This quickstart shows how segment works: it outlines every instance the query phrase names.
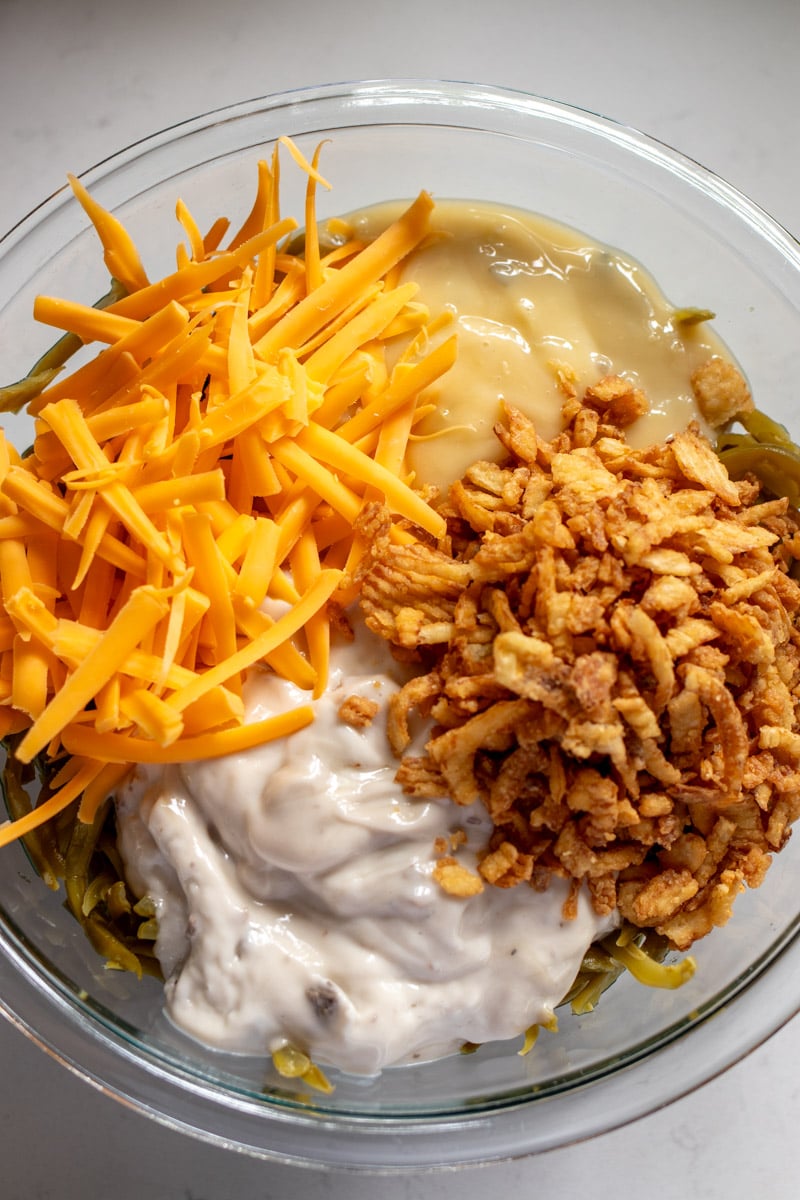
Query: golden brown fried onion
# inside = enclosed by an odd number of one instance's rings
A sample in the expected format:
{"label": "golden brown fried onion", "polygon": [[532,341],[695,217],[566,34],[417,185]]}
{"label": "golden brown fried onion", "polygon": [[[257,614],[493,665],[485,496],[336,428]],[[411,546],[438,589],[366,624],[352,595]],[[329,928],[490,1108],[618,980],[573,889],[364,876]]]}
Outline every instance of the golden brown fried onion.
{"label": "golden brown fried onion", "polygon": [[[800,524],[785,500],[765,500],[754,476],[734,483],[696,426],[665,443],[637,450],[627,444],[623,429],[646,409],[643,395],[624,380],[611,376],[564,405],[564,431],[551,443],[540,438],[528,417],[508,406],[495,432],[509,455],[504,464],[475,463],[442,505],[449,531],[439,544],[383,545],[365,573],[361,602],[368,627],[419,661],[419,672],[391,702],[388,729],[393,751],[403,757],[410,743],[409,714],[414,710],[432,723],[424,756],[403,758],[397,777],[411,796],[450,796],[458,805],[483,800],[495,827],[478,871],[488,885],[546,888],[553,875],[586,884],[597,913],[611,912],[684,948],[728,918],[733,900],[744,885],[757,886],[800,811],[799,635],[800,589],[788,572],[800,552]],[[705,385],[719,382],[715,367]]]}

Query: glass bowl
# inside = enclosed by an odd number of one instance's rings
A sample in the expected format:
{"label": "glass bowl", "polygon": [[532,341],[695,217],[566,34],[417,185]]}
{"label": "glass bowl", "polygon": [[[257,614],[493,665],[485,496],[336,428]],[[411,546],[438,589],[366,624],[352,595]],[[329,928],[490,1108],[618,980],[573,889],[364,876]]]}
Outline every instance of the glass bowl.
{"label": "glass bowl", "polygon": [[[473,1054],[385,1072],[378,1078],[335,1077],[336,1091],[306,1103],[267,1071],[265,1061],[204,1050],[180,1034],[163,1015],[160,983],[105,970],[57,895],[38,882],[20,844],[3,850],[0,874],[0,1005],[13,1022],[75,1071],[156,1119],[214,1142],[283,1161],[394,1170],[485,1161],[543,1151],[626,1123],[692,1090],[741,1058],[800,1009],[800,901],[796,884],[800,846],[788,844],[759,890],[740,896],[731,923],[696,945],[697,973],[677,991],[655,991],[623,976],[587,1016],[563,1015],[558,1036],[541,1036],[534,1052],[520,1058],[517,1043],[487,1044]],[[147,264],[169,263],[178,231],[171,216],[181,195],[202,227],[223,211],[234,220],[245,213],[254,187],[255,165],[278,135],[290,134],[308,154],[325,137],[324,169],[335,190],[319,200],[323,217],[429,189],[435,196],[497,202],[547,214],[641,261],[675,304],[708,306],[718,314],[714,326],[744,367],[759,406],[800,434],[788,381],[800,375],[800,246],[768,216],[716,176],[641,133],[549,100],[489,87],[439,82],[368,82],[327,86],[251,101],[188,121],[129,147],[85,174],[87,188],[129,226]],[[66,188],[47,200],[0,241],[0,356],[4,381],[22,376],[54,338],[30,319],[34,297],[41,292],[92,302],[107,289],[107,277],[82,211]],[[285,211],[302,211],[301,181],[286,174]],[[5,425],[19,447],[29,444],[25,418],[11,418]]]}

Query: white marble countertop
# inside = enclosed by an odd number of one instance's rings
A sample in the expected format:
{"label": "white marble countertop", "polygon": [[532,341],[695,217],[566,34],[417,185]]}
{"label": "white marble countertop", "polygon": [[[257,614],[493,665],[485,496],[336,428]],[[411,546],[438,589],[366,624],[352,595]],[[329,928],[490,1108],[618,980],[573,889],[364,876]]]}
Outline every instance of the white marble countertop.
{"label": "white marble countertop", "polygon": [[[137,138],[211,108],[282,89],[349,78],[430,77],[472,80],[520,88],[564,100],[639,127],[705,164],[745,192],[796,235],[800,234],[800,156],[796,152],[800,97],[800,4],[795,0],[602,0],[514,0],[387,3],[383,0],[298,0],[280,5],[261,0],[0,0],[0,228],[6,229],[63,182],[66,170],[80,171]],[[487,1192],[555,1197],[583,1192],[601,1200],[634,1188],[638,1196],[737,1200],[761,1193],[782,1200],[798,1195],[791,1150],[800,1112],[800,1017],[747,1059],[693,1095],[629,1127],[537,1158],[446,1174],[389,1179],[310,1172],[259,1162],[176,1135],[115,1104],[53,1062],[4,1022],[0,1022],[0,1194],[10,1200],[68,1200],[106,1196],[119,1200],[209,1200],[292,1197],[364,1200],[368,1197],[477,1200]]]}

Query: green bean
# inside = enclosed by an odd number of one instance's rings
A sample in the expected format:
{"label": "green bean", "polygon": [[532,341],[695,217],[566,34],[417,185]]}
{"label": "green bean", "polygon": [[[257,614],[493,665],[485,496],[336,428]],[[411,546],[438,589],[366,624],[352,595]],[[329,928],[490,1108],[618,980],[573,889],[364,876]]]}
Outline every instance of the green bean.
{"label": "green bean", "polygon": [[674,310],[672,314],[672,320],[674,324],[689,326],[709,321],[715,319],[716,315],[712,310],[697,307],[685,306]]}
{"label": "green bean", "polygon": [[105,870],[91,878],[84,893],[81,907],[83,916],[88,917],[100,903],[105,903],[108,909],[108,896],[111,889],[115,884],[115,877],[109,870]]}
{"label": "green bean", "polygon": [[130,914],[133,910],[128,897],[126,885],[123,879],[117,874],[116,880],[107,891],[105,898],[106,908],[112,920],[117,920]]}
{"label": "green bean", "polygon": [[694,972],[693,960],[688,959],[666,968],[660,964],[670,948],[667,940],[651,931],[644,932],[626,921],[614,934],[589,947],[585,954],[574,982],[561,1003],[570,1004],[574,1013],[579,1015],[592,1011],[603,994],[627,968],[640,982],[647,982],[654,986],[676,986]]}
{"label": "green bean", "polygon": [[[75,334],[67,333],[57,340],[53,346],[39,358],[28,373],[21,379],[13,383],[0,387],[0,412],[17,412],[40,395],[60,372],[66,363],[84,344],[81,338]],[[128,294],[127,289],[113,277],[109,291],[92,306],[99,309],[105,308],[121,299]]]}
{"label": "green bean", "polygon": [[627,945],[616,945],[608,951],[637,981],[648,986],[669,989],[673,989],[679,987],[694,975],[696,967],[695,959],[688,955],[676,963],[668,965],[658,961],[647,953],[643,948],[633,942]]}
{"label": "green bean", "polygon": [[[153,902],[146,897],[133,906],[124,879],[124,871],[112,825],[112,808],[110,798],[101,807],[91,825],[77,820],[77,801],[57,817],[34,830],[22,839],[32,864],[50,889],[58,890],[60,879],[64,878],[68,909],[83,928],[92,946],[115,968],[133,971],[139,978],[144,974],[162,977],[152,944],[158,931]],[[0,777],[6,807],[12,820],[29,813],[34,806],[25,786],[25,775],[31,768],[21,765],[13,754],[14,738],[6,740],[6,759]],[[60,768],[60,762],[38,764],[40,802],[49,796],[49,780]]]}
{"label": "green bean", "polygon": [[759,410],[755,409],[750,413],[745,414],[739,417],[740,422],[751,436],[757,441],[763,443],[776,443],[784,446],[798,453],[798,448],[792,439],[787,429],[783,425]]}
{"label": "green bean", "polygon": [[605,971],[580,971],[574,985],[565,998],[564,1003],[569,1003],[574,1014],[581,1015],[592,1011],[597,1004],[603,992],[612,985],[623,971],[622,964],[613,964]]}
{"label": "green bean", "polygon": [[743,444],[720,451],[719,457],[733,479],[737,479],[749,474],[755,475],[767,490],[776,496],[786,496],[793,508],[800,507],[800,455],[790,452],[782,446],[753,443]]}
{"label": "green bean", "polygon": [[94,949],[114,967],[133,972],[140,979],[143,972],[141,963],[137,955],[132,951],[97,913],[93,912],[90,916],[82,921],[87,936]]}
{"label": "green bean", "polygon": [[[22,379],[11,384],[0,387],[0,412],[9,412],[16,413],[41,394],[59,374],[60,368],[52,368],[46,370],[32,371]],[[70,350],[68,355],[74,353],[79,346]],[[80,340],[76,338],[80,346]]]}
{"label": "green bean", "polygon": [[[33,866],[44,882],[52,890],[59,890],[59,876],[63,873],[63,861],[60,857],[51,831],[45,824],[23,836],[22,841]],[[12,747],[8,746],[0,783],[8,812],[13,821],[32,812],[33,805],[23,782],[23,766],[14,756]]]}
{"label": "green bean", "polygon": [[800,448],[794,444],[785,427],[757,409],[738,418],[739,424],[744,427],[745,433],[728,430],[721,431],[717,441],[717,453],[732,478],[739,479],[749,474],[755,475],[767,491],[778,497],[786,497],[794,508],[800,507]]}
{"label": "green bean", "polygon": [[65,881],[69,906],[75,917],[81,922],[88,915],[84,909],[84,903],[89,885],[90,864],[109,810],[109,803],[108,799],[99,809],[92,824],[75,819],[66,860]]}

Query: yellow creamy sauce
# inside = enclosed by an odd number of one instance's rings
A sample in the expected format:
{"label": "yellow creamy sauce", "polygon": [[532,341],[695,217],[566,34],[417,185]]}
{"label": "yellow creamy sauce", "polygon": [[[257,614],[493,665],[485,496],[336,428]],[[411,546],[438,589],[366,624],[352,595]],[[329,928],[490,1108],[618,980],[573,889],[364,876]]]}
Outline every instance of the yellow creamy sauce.
{"label": "yellow creamy sauce", "polygon": [[[425,440],[414,440],[409,456],[419,482],[446,486],[477,459],[499,457],[499,445],[491,432],[504,400],[530,415],[542,437],[551,438],[560,431],[563,396],[556,373],[563,363],[575,373],[579,390],[612,372],[628,378],[645,391],[652,410],[628,432],[634,446],[662,440],[699,416],[690,385],[691,372],[713,353],[729,356],[707,324],[679,325],[671,319],[674,309],[642,266],[575,230],[535,214],[465,201],[438,202],[432,217],[432,236],[407,260],[401,280],[419,283],[419,297],[434,315],[446,308],[455,321],[441,336],[458,333],[458,357],[455,366],[422,397],[439,406],[417,429]],[[403,208],[395,203],[372,207],[348,219],[354,235],[371,241]]]}

